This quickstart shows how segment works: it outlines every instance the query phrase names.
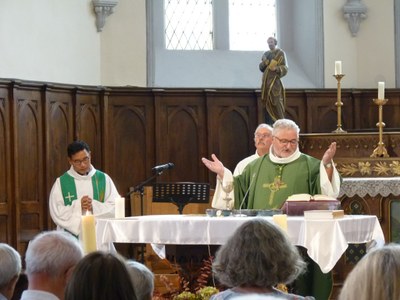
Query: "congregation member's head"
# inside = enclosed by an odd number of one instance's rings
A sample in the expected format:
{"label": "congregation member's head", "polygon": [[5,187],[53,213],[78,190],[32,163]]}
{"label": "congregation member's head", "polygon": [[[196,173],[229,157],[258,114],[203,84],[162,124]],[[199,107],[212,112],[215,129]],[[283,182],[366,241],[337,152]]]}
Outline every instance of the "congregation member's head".
{"label": "congregation member's head", "polygon": [[300,256],[296,248],[288,239],[284,232],[275,225],[262,218],[254,218],[241,225],[223,246],[217,251],[216,258],[213,264],[213,270],[219,282],[228,287],[251,288],[251,289],[258,288],[261,290],[268,290],[280,283],[290,283],[305,269],[305,263]]}
{"label": "congregation member's head", "polygon": [[390,244],[373,250],[365,255],[356,265],[347,277],[341,291],[339,298],[341,300],[366,299],[400,299],[400,245],[396,244]]}
{"label": "congregation member's head", "polygon": [[116,254],[95,251],[87,255],[78,263],[68,284],[65,293],[65,300],[86,300],[90,299],[103,300],[136,300],[135,292],[125,263],[123,258]]}
{"label": "congregation member's head", "polygon": [[133,260],[127,260],[126,264],[133,286],[137,300],[151,300],[153,295],[154,289],[154,275],[151,270],[148,269],[145,265]]}
{"label": "congregation member's head", "polygon": [[22,268],[21,263],[21,258],[18,252],[13,248],[7,244],[3,243],[0,243],[0,299],[2,299],[1,295],[7,299],[11,299]]}
{"label": "congregation member's head", "polygon": [[34,239],[30,241],[27,249],[25,258],[26,264],[26,272],[28,279],[28,290],[24,291],[21,299],[44,298],[53,296],[63,299],[64,295],[65,287],[71,276],[74,268],[83,256],[82,248],[75,237],[68,233],[63,231],[49,231],[38,234]]}
{"label": "congregation member's head", "polygon": [[294,121],[287,119],[280,119],[275,121],[273,125],[273,129],[272,134],[273,137],[272,142],[272,151],[274,155],[280,158],[285,158],[289,157],[298,151],[298,145],[300,128],[298,126]]}

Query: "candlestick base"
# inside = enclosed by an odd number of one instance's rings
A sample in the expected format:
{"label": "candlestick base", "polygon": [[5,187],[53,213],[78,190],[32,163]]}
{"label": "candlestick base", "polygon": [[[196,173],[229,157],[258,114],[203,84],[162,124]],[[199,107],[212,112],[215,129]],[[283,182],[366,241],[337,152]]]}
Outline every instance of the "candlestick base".
{"label": "candlestick base", "polygon": [[344,130],[340,127],[339,127],[335,130],[331,132],[334,133],[346,133],[348,132]]}
{"label": "candlestick base", "polygon": [[374,149],[373,153],[369,156],[372,158],[376,158],[380,157],[381,158],[385,157],[389,157],[388,153],[384,145],[384,144],[382,145],[378,145],[378,147]]}

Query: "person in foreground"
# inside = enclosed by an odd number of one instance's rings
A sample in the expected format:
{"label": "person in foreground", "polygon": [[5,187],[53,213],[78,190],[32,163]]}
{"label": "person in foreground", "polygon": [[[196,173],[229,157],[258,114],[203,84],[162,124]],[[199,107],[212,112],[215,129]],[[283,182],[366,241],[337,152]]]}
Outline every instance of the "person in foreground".
{"label": "person in foreground", "polygon": [[137,300],[151,300],[153,295],[154,289],[154,275],[145,265],[133,260],[127,260],[126,264],[133,286]]}
{"label": "person in foreground", "polygon": [[396,244],[388,244],[388,245],[372,250],[363,257],[356,265],[346,279],[339,296],[339,300],[368,299],[400,299],[400,245]]}
{"label": "person in foreground", "polygon": [[114,217],[115,199],[120,196],[112,180],[107,174],[95,169],[91,163],[91,154],[89,146],[84,141],[75,141],[68,146],[67,152],[70,169],[56,180],[50,192],[49,206],[50,214],[58,229],[64,229],[76,236],[80,235],[81,219],[82,213],[89,211],[93,213],[96,217]]}
{"label": "person in foreground", "polygon": [[[235,176],[240,175],[248,164],[258,158],[268,153],[272,142],[272,127],[264,123],[259,124],[254,133],[254,144],[256,148],[256,152],[252,155],[245,158],[238,163],[235,168],[233,175]],[[227,182],[222,182],[217,175],[216,185],[212,203],[213,208],[221,209],[232,208],[234,205],[234,197],[233,192],[229,192],[228,198],[230,199],[228,203],[223,199],[227,196],[221,187],[231,183]]]}
{"label": "person in foreground", "polygon": [[217,251],[215,260],[212,267],[216,277],[220,283],[230,288],[213,296],[209,300],[217,300],[230,299],[236,296],[251,294],[258,294],[274,296],[279,296],[285,299],[315,299],[312,297],[302,297],[297,295],[285,293],[275,288],[279,284],[286,284],[292,282],[299,274],[303,272],[306,265],[299,254],[295,246],[293,246],[281,229],[266,220],[262,218],[254,218],[241,225],[223,246]]}
{"label": "person in foreground", "polygon": [[0,300],[7,300],[11,299],[22,268],[21,262],[21,258],[18,252],[13,248],[7,244],[3,243],[0,243]]}
{"label": "person in foreground", "polygon": [[[311,195],[324,194],[331,197],[337,198],[339,194],[341,179],[334,165],[333,160],[336,150],[336,143],[332,142],[320,160],[300,152],[298,144],[300,130],[296,123],[288,119],[279,119],[273,124],[272,143],[269,154],[263,156],[249,163],[241,175],[233,176],[230,170],[224,167],[223,163],[213,154],[211,159],[201,158],[206,167],[217,174],[220,181],[234,181],[235,209],[280,209],[290,195],[306,193]],[[318,265],[304,254],[304,258],[308,260],[308,272],[295,281],[296,294],[311,295],[319,300],[328,299],[332,290],[332,273],[323,274]]]}
{"label": "person in foreground", "polygon": [[126,267],[124,259],[118,255],[97,251],[87,255],[78,263],[66,288],[65,293],[65,300],[87,300],[91,299],[102,300],[136,300],[135,292]]}
{"label": "person in foreground", "polygon": [[26,260],[26,271],[28,279],[28,289],[23,292],[20,300],[51,300],[64,299],[64,294],[65,288],[71,276],[73,269],[83,256],[83,251],[77,239],[67,232],[57,231],[51,231],[38,234],[34,239],[30,241],[26,253],[25,262]]}

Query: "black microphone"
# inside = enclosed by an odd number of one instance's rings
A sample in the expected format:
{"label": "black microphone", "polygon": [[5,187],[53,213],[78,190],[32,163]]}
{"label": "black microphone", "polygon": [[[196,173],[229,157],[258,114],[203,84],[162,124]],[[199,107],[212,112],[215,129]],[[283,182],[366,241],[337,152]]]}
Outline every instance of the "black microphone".
{"label": "black microphone", "polygon": [[250,182],[249,186],[240,204],[239,209],[239,215],[236,216],[246,216],[241,214],[242,207],[245,202],[246,198],[248,195],[251,187],[253,183],[254,179],[256,175],[256,173],[253,173]]}
{"label": "black microphone", "polygon": [[168,164],[159,165],[152,168],[152,170],[158,173],[163,172],[165,170],[170,169],[174,167],[174,164],[172,163],[166,163]]}

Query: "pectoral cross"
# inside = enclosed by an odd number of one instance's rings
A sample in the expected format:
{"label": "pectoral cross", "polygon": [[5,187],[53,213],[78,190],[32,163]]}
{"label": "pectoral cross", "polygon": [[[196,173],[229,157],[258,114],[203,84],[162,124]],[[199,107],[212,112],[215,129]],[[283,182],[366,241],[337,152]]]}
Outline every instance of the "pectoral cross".
{"label": "pectoral cross", "polygon": [[285,165],[281,165],[277,167],[278,175],[276,176],[275,177],[273,182],[268,184],[263,184],[264,189],[265,188],[267,188],[271,191],[269,197],[268,202],[270,206],[271,207],[273,203],[274,195],[275,197],[275,192],[279,191],[282,188],[287,188],[287,184],[282,181],[281,179],[282,171]]}
{"label": "pectoral cross", "polygon": [[73,201],[70,199],[75,198],[75,196],[70,194],[70,192],[68,192],[68,196],[65,196],[65,197],[68,201],[68,203],[71,203]]}

